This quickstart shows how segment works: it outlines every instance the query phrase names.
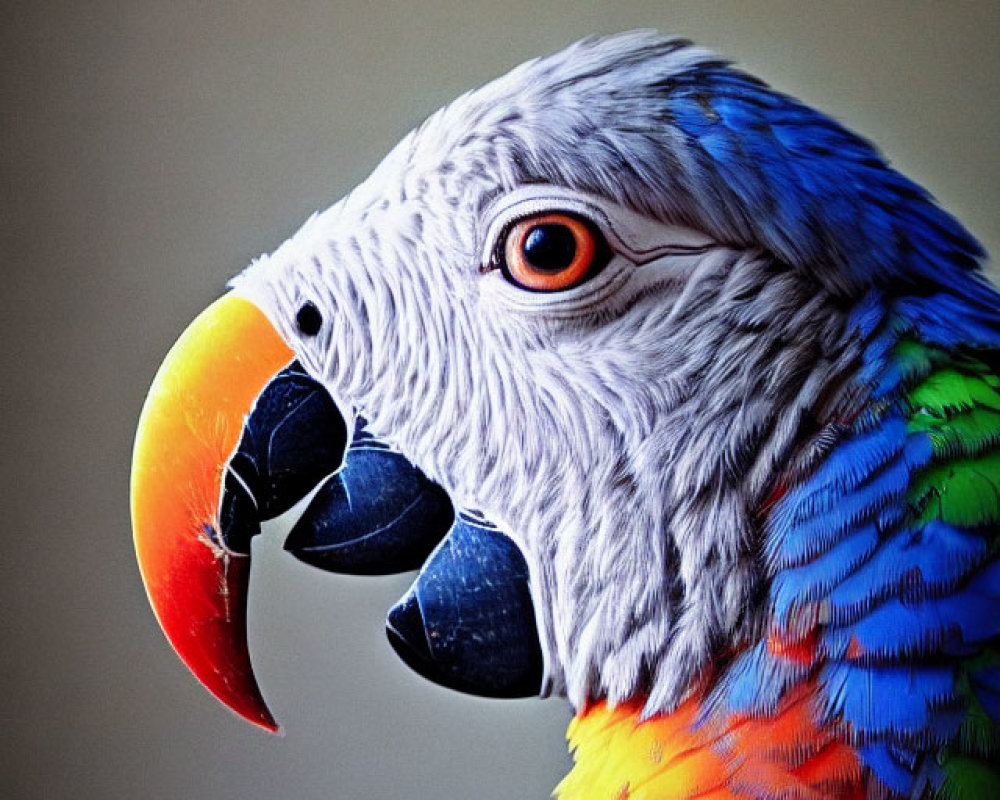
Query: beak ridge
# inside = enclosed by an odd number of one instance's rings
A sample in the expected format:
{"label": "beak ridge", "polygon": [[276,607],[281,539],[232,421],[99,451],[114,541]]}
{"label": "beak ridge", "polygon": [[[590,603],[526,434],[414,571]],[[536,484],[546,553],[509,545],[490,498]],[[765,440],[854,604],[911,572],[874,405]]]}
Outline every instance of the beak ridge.
{"label": "beak ridge", "polygon": [[[150,602],[161,626],[180,658],[214,695],[239,715],[270,732],[278,729],[254,678],[246,642],[246,607],[250,558],[228,547],[219,531],[219,511],[228,460],[237,449],[245,420],[260,393],[274,375],[292,360],[293,354],[261,311],[248,301],[229,293],[215,302],[193,322],[169,352],[152,385],[140,418],[133,453],[131,488],[131,510],[136,554]],[[254,346],[252,358],[246,355],[249,342]]]}

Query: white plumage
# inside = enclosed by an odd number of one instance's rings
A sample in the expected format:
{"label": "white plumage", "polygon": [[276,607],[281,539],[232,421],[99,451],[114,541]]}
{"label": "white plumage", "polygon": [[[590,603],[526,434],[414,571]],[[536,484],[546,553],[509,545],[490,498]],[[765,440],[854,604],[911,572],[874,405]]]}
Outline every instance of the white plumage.
{"label": "white plumage", "polygon": [[[544,692],[566,693],[578,709],[592,696],[614,702],[640,693],[648,697],[647,712],[672,708],[684,697],[720,640],[734,641],[759,624],[761,561],[754,513],[776,471],[788,465],[806,414],[852,358],[834,296],[813,274],[783,264],[753,244],[753,232],[726,205],[692,197],[702,176],[680,134],[658,117],[648,95],[663,81],[713,57],[705,51],[647,33],[586,41],[552,57],[528,63],[437,113],[396,147],[365,183],[235,280],[235,288],[264,308],[307,369],[327,386],[342,408],[362,411],[374,433],[394,444],[466,509],[477,509],[515,538],[527,558],[546,667]],[[490,259],[508,222],[542,210],[571,211],[594,222],[615,254],[600,276],[564,293],[530,293],[508,283]],[[317,337],[305,338],[295,329],[296,310],[307,300],[321,309],[325,323]]]}

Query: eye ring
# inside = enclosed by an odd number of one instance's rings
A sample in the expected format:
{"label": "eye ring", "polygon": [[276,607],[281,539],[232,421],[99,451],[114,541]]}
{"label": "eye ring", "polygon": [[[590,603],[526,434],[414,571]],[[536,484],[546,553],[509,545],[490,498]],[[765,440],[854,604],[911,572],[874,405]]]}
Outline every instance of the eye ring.
{"label": "eye ring", "polygon": [[299,309],[296,315],[296,323],[299,330],[303,335],[310,336],[315,336],[321,329],[323,322],[322,316],[317,307],[311,302],[306,301]]}
{"label": "eye ring", "polygon": [[528,217],[516,222],[507,230],[503,239],[501,267],[506,278],[511,282],[527,290],[539,292],[554,292],[569,289],[582,282],[602,266],[607,249],[603,239],[588,221],[567,213],[553,212]]}

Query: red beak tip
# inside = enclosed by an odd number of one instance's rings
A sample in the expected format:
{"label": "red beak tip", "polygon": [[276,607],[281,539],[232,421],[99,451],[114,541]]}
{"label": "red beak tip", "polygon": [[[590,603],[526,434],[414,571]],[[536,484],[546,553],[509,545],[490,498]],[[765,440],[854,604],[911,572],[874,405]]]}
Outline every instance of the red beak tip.
{"label": "red beak tip", "polygon": [[243,718],[270,734],[276,735],[283,738],[285,734],[284,728],[278,724],[268,711],[267,715],[262,715],[255,718],[245,717]]}
{"label": "red beak tip", "polygon": [[205,540],[205,520],[217,520],[225,463],[239,445],[243,424],[262,389],[295,355],[262,312],[248,300],[230,293],[214,303],[193,322],[169,352],[149,391],[136,434],[131,483],[131,507],[136,553],[149,598],[160,625],[182,661],[215,697],[246,721],[271,733],[281,732],[257,687],[247,646],[246,615],[250,557],[219,558],[218,546]]}

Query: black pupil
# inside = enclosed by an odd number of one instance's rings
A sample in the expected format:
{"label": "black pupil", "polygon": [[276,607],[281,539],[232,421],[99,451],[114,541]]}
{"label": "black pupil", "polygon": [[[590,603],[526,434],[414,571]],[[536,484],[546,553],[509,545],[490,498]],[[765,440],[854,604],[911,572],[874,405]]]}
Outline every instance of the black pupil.
{"label": "black pupil", "polygon": [[559,224],[543,224],[532,228],[525,238],[523,248],[525,260],[533,267],[541,271],[557,272],[565,269],[572,264],[576,254],[576,244],[574,235],[567,226]]}
{"label": "black pupil", "polygon": [[319,311],[313,303],[307,301],[299,310],[296,317],[296,321],[299,329],[305,335],[312,336],[318,333],[322,325],[322,317]]}

